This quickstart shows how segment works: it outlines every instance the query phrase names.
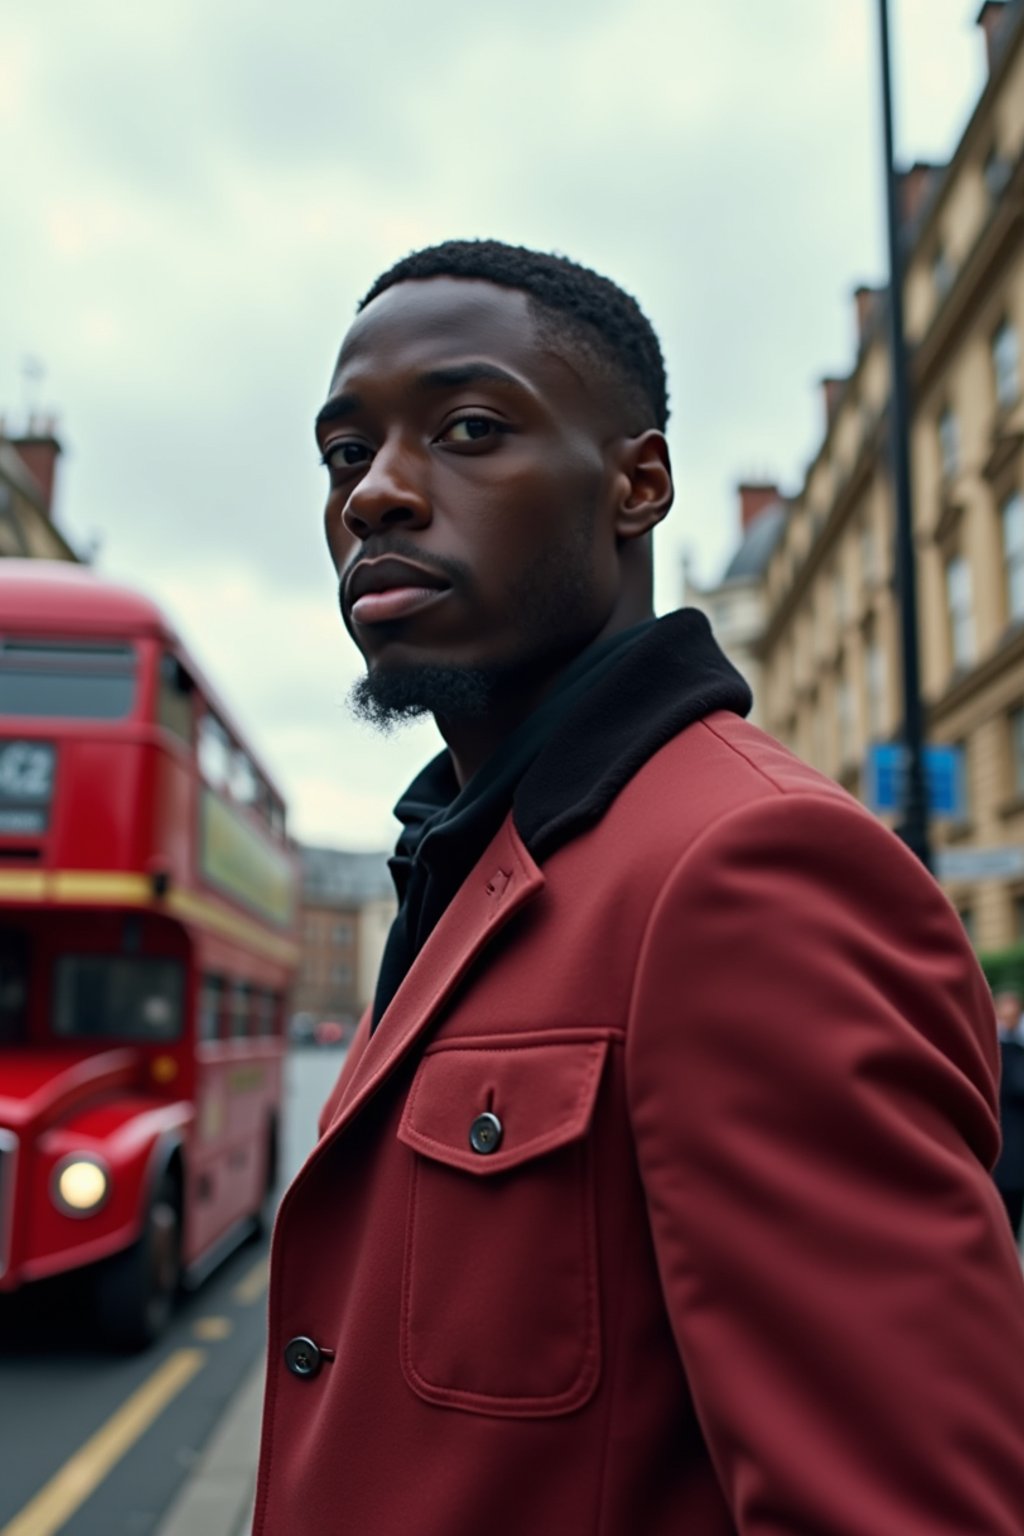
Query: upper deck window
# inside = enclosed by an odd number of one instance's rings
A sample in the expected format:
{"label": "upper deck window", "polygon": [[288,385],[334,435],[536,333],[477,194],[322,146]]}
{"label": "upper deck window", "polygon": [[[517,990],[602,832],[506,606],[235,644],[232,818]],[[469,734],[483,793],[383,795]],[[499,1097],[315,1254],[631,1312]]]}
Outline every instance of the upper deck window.
{"label": "upper deck window", "polygon": [[199,767],[204,779],[214,788],[224,788],[228,783],[231,765],[231,743],[227,732],[213,714],[207,712],[201,717],[199,725],[198,748]]}
{"label": "upper deck window", "polygon": [[6,638],[0,640],[0,716],[105,720],[125,719],[130,713],[134,702],[137,667],[134,649],[128,644],[50,641]]}

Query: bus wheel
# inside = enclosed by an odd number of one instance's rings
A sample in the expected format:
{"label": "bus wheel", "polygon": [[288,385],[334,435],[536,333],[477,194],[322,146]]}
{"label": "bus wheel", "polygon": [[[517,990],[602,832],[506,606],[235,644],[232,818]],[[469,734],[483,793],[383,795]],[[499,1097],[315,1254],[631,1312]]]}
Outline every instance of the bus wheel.
{"label": "bus wheel", "polygon": [[181,1276],[181,1223],[178,1190],[172,1178],[164,1178],[151,1199],[140,1238],[131,1248],[111,1259],[98,1275],[96,1301],[98,1322],[106,1340],[122,1349],[142,1349],[154,1342],[165,1330],[171,1317]]}

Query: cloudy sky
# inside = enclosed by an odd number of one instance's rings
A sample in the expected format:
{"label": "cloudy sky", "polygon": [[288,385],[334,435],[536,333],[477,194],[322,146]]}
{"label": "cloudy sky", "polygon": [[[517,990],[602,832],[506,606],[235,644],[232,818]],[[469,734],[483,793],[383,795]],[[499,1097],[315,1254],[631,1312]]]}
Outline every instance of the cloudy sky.
{"label": "cloudy sky", "polygon": [[[853,356],[852,287],[884,274],[875,0],[526,0],[513,6],[410,0],[297,0],[267,8],[236,0],[188,0],[131,8],[116,0],[7,0],[0,18],[0,146],[4,168],[0,246],[0,409],[14,429],[28,406],[58,412],[65,449],[57,512],[79,546],[95,543],[100,571],[149,590],[168,610],[285,790],[298,836],[344,847],[388,846],[393,838],[390,804],[438,740],[427,723],[384,742],[350,719],[344,702],[359,663],[341,627],[319,524],[324,487],[310,428],[353,306],[378,272],[411,248],[448,237],[492,236],[571,254],[613,277],[638,296],[663,337],[672,389],[677,505],[657,544],[659,610],[677,604],[684,548],[704,579],[716,575],[736,539],[735,481],[763,476],[795,490],[822,428],[817,378],[846,369]],[[976,0],[893,0],[900,156],[943,159],[953,148],[985,78]],[[27,357],[46,366],[41,382],[25,379]]]}

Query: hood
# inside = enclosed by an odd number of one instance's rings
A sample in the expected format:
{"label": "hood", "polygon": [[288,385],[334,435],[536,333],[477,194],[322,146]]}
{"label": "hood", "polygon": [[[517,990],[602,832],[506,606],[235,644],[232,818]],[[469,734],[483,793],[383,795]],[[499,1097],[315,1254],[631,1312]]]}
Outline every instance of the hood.
{"label": "hood", "polygon": [[0,1049],[0,1126],[13,1130],[32,1125],[39,1128],[52,1123],[69,1111],[115,1089],[129,1087],[138,1081],[142,1057],[138,1048],[126,1046],[101,1050],[56,1046],[50,1048]]}

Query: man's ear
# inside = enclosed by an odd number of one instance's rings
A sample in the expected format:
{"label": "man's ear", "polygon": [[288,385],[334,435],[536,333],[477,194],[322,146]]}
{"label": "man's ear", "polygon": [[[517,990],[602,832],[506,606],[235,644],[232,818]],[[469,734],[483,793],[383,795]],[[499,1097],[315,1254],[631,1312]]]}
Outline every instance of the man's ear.
{"label": "man's ear", "polygon": [[620,445],[620,475],[621,497],[615,511],[615,533],[621,539],[636,539],[648,533],[668,514],[675,496],[668,446],[663,433],[650,430],[636,437],[623,439]]}

